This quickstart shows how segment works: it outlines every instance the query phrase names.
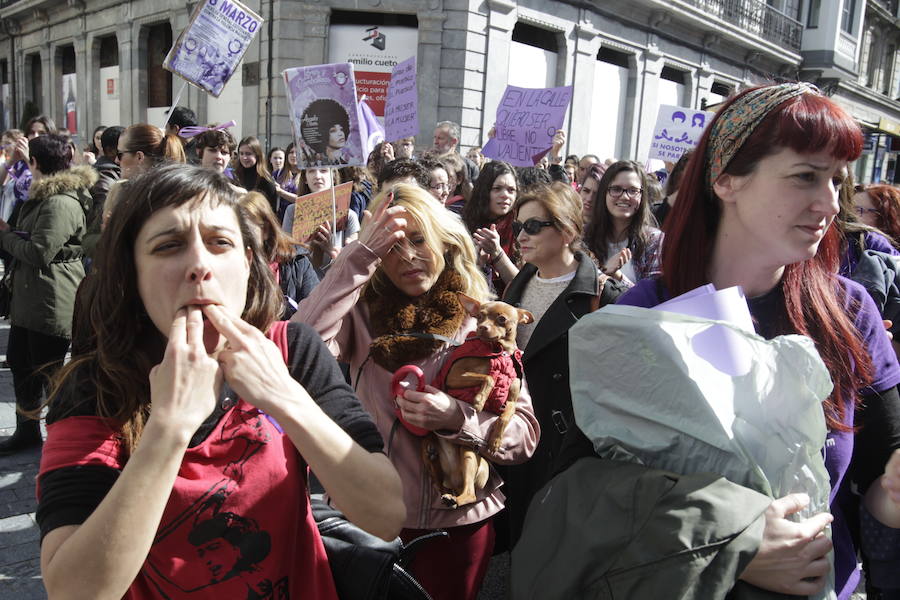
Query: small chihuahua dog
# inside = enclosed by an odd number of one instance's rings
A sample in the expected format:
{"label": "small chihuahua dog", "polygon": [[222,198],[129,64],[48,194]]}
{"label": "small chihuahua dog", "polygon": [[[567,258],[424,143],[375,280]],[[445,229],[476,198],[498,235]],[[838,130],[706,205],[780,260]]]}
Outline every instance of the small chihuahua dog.
{"label": "small chihuahua dog", "polygon": [[[499,415],[491,427],[486,448],[492,454],[499,450],[504,432],[514,412],[521,387],[522,368],[521,353],[516,344],[517,325],[531,323],[534,319],[532,313],[498,301],[482,303],[460,293],[460,303],[478,321],[475,333],[451,353],[432,385],[458,399],[471,403],[476,411],[487,410]],[[445,505],[453,508],[474,502],[476,498],[475,492],[486,484],[489,473],[488,462],[470,447],[459,445],[430,433],[423,441],[423,458],[433,480],[442,493],[441,499]]]}

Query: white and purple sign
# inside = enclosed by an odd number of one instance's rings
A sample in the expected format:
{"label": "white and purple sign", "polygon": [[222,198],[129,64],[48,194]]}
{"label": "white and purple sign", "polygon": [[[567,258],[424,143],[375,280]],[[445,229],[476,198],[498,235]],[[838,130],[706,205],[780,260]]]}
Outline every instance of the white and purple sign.
{"label": "white and purple sign", "polygon": [[198,4],[187,27],[178,38],[163,63],[164,67],[217,98],[237,68],[251,42],[261,27],[263,19],[243,4],[235,0],[206,0]]}
{"label": "white and purple sign", "polygon": [[572,99],[572,86],[549,88],[524,88],[508,85],[498,107],[494,126],[496,135],[484,146],[482,151],[485,157],[506,161],[515,166],[534,166],[552,148],[552,139],[556,131],[562,127],[567,109]]}
{"label": "white and purple sign", "polygon": [[659,159],[669,162],[677,162],[683,153],[692,149],[698,144],[707,124],[712,121],[715,113],[695,110],[689,108],[667,105],[661,105],[659,111],[650,146],[649,159]]}
{"label": "white and purple sign", "polygon": [[282,73],[285,82],[297,150],[297,162],[300,169],[324,166],[364,166],[366,157],[363,152],[359,123],[359,115],[353,65],[349,63],[330,64],[288,69]]}
{"label": "white and purple sign", "polygon": [[394,141],[417,135],[419,131],[417,108],[417,76],[416,57],[413,56],[394,67],[388,89],[384,115],[385,123],[385,136],[387,140]]}

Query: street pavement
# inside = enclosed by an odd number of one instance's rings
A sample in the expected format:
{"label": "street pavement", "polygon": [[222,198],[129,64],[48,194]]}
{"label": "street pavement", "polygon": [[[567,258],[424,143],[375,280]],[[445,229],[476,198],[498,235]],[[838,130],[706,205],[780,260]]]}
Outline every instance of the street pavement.
{"label": "street pavement", "polygon": [[[40,575],[39,550],[39,531],[33,515],[36,507],[35,492],[35,482],[40,460],[40,449],[33,450],[5,457],[0,456],[0,599],[43,600],[47,598]],[[12,434],[15,428],[15,401],[11,374],[9,369],[0,367],[0,440]],[[7,320],[0,320],[0,361],[5,361],[9,327]]]}

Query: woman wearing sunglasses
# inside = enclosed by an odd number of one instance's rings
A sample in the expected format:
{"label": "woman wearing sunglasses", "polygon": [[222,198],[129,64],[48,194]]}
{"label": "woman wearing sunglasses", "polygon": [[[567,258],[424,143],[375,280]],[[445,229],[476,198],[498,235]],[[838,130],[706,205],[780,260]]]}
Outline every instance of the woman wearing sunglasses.
{"label": "woman wearing sunglasses", "polygon": [[616,299],[626,287],[604,275],[598,276],[596,266],[581,249],[583,226],[581,203],[577,193],[568,184],[557,182],[549,186],[537,186],[520,196],[516,206],[513,227],[524,264],[504,293],[503,301],[530,311],[534,316],[534,323],[518,326],[516,343],[523,352],[523,366],[542,435],[533,457],[527,463],[502,468],[510,549],[518,539],[531,498],[556,473],[565,436],[582,436],[573,419],[569,381],[567,331],[580,317]]}
{"label": "woman wearing sunglasses", "polygon": [[629,286],[659,272],[659,254],[662,237],[651,214],[646,189],[646,176],[641,166],[636,162],[622,160],[609,166],[600,180],[585,237],[587,247],[594,255],[603,272]]}

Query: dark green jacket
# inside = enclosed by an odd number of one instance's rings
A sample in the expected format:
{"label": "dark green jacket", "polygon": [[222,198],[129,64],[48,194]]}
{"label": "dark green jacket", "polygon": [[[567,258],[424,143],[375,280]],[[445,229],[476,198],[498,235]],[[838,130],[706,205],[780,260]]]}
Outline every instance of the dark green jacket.
{"label": "dark green jacket", "polygon": [[595,458],[583,458],[548,483],[532,500],[521,537],[512,554],[511,584],[513,600],[599,599],[647,600],[670,599],[691,600],[779,600],[794,597],[768,592],[737,580],[756,553],[764,531],[764,512],[773,499],[713,474],[680,475],[635,464]]}
{"label": "dark green jacket", "polygon": [[53,336],[71,337],[71,331],[75,293],[84,276],[82,239],[86,232],[86,214],[92,203],[89,188],[97,181],[97,174],[91,167],[85,166],[62,171],[39,179],[32,184],[28,200],[23,203],[15,229],[0,233],[0,247],[15,258],[12,276],[11,324]]}

